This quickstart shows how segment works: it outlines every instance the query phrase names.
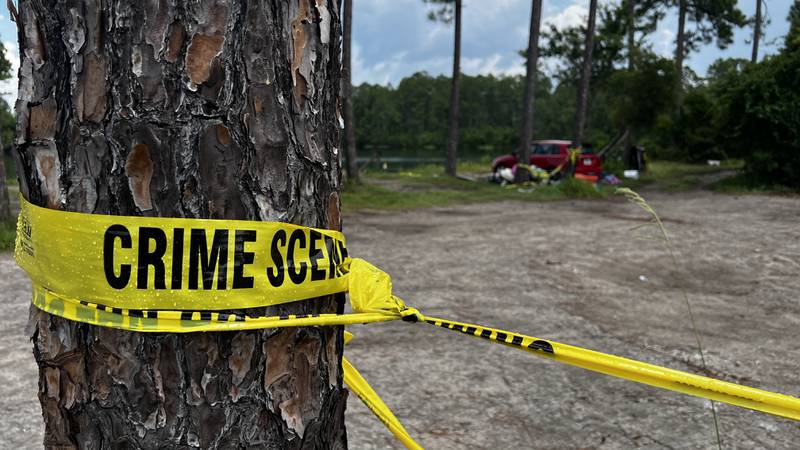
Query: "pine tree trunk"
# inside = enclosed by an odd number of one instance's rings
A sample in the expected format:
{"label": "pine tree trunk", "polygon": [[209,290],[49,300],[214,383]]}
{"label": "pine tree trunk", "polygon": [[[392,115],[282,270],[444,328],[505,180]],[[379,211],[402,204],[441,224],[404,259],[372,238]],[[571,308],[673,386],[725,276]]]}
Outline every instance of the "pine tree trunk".
{"label": "pine tree trunk", "polygon": [[[102,214],[286,221],[316,227],[339,228],[339,164],[334,150],[339,140],[336,112],[339,89],[339,22],[337,2],[323,0],[280,2],[253,0],[88,0],[84,1],[20,0],[18,19],[21,61],[16,146],[22,194],[33,203],[56,209]],[[189,334],[145,334],[79,324],[31,308],[29,325],[39,370],[39,394],[45,426],[44,446],[51,448],[115,449],[120,448],[346,448],[344,413],[346,395],[341,375],[342,330],[334,327]],[[281,307],[259,308],[252,313],[334,312],[342,308],[342,297],[328,297]]]}
{"label": "pine tree trunk", "polygon": [[[584,137],[584,133],[588,104],[590,84],[592,72],[592,62],[594,42],[596,10],[597,10],[597,0],[590,0],[589,13],[586,32],[580,83],[578,87],[577,105],[572,143],[573,147],[582,145]],[[571,176],[574,171],[573,165],[570,160],[567,165],[567,174]]]}
{"label": "pine tree trunk", "polygon": [[[635,38],[636,14],[636,0],[628,0],[627,7],[627,37],[628,59],[628,70],[631,72],[635,70],[635,60],[637,53]],[[631,148],[634,143],[632,130],[630,126],[626,125],[624,133],[625,133],[624,150],[623,149],[624,160],[628,161]]]}
{"label": "pine tree trunk", "polygon": [[454,53],[451,97],[449,117],[449,135],[447,145],[445,168],[446,175],[456,176],[457,154],[459,135],[460,97],[460,69],[461,37],[461,20],[462,0],[455,0],[455,24]]}
{"label": "pine tree trunk", "polygon": [[[538,46],[541,16],[542,0],[532,0],[532,4],[526,65],[526,78],[523,105],[520,145],[518,161],[524,164],[530,164],[530,154],[532,143],[535,109],[535,90],[538,60]],[[516,175],[516,182],[522,182],[527,181],[529,177],[529,172],[518,169]]]}
{"label": "pine tree trunk", "polygon": [[352,58],[351,45],[352,23],[352,6],[353,0],[344,0],[343,35],[343,65],[342,76],[345,134],[345,143],[347,163],[347,175],[350,180],[357,182],[359,179],[356,144],[354,115],[353,110],[352,93],[353,89],[352,82]]}
{"label": "pine tree trunk", "polygon": [[627,9],[627,36],[628,58],[628,70],[633,71],[635,68],[635,60],[637,52],[635,38],[636,16],[636,0],[628,0]]}
{"label": "pine tree trunk", "polygon": [[751,62],[755,64],[758,60],[758,56],[759,44],[761,35],[762,21],[762,0],[756,0],[756,14],[755,19],[753,36],[752,49]]}
{"label": "pine tree trunk", "polygon": [[679,112],[682,105],[683,97],[683,66],[685,55],[685,26],[687,10],[687,0],[679,0],[679,6],[678,29],[676,40],[676,51],[675,56],[676,78],[677,83],[676,87],[677,111]]}

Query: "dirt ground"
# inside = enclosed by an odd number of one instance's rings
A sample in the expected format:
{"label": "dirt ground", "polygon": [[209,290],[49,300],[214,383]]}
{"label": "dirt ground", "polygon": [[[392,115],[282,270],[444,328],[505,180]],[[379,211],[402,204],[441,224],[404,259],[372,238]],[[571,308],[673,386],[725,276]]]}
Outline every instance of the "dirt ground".
{"label": "dirt ground", "polygon": [[[670,195],[653,193],[648,200],[661,213],[684,267],[675,270],[659,242],[643,240],[631,228],[647,220],[642,211],[618,198],[602,201],[537,204],[507,203],[445,207],[404,212],[362,212],[344,217],[351,254],[367,259],[392,274],[397,295],[430,315],[498,327],[679,369],[699,373],[699,358],[680,288],[687,289],[702,336],[707,362],[715,377],[800,397],[800,198],[716,195],[705,191]],[[515,350],[424,325],[391,323],[351,327],[356,336],[345,352],[420,443],[431,449],[494,448],[708,449],[717,447],[708,401],[628,382],[543,360]],[[27,281],[6,254],[0,257],[0,298],[5,312],[0,318],[0,448],[39,448],[41,440],[41,420],[36,397],[36,370],[24,330],[28,306]],[[798,448],[800,423],[725,405],[718,406],[723,448],[762,449]],[[348,403],[348,435],[351,449],[402,448],[354,395]]]}

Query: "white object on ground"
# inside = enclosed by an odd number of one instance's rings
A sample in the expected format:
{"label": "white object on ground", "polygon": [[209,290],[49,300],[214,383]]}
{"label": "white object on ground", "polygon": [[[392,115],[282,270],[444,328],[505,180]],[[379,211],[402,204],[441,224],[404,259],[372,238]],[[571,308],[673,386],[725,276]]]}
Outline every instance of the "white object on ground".
{"label": "white object on ground", "polygon": [[639,179],[639,171],[637,170],[624,170],[623,175],[625,178],[637,180]]}
{"label": "white object on ground", "polygon": [[505,167],[498,169],[498,174],[499,174],[501,178],[508,182],[513,182],[514,180],[514,175],[511,169],[506,167]]}

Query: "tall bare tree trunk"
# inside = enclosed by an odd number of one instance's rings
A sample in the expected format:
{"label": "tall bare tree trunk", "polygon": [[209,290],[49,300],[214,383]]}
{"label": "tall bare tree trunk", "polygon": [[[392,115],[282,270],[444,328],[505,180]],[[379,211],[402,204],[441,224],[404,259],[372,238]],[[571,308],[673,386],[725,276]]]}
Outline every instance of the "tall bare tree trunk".
{"label": "tall bare tree trunk", "polygon": [[[636,0],[628,0],[627,5],[627,38],[628,60],[628,70],[632,72],[635,70],[635,60],[637,56],[637,51],[635,37],[636,15]],[[634,143],[632,130],[630,126],[626,125],[624,129],[625,136],[623,154],[624,161],[629,161],[631,148]]]}
{"label": "tall bare tree trunk", "polygon": [[628,58],[628,70],[633,71],[635,68],[635,59],[637,55],[637,51],[635,39],[636,13],[636,0],[628,0],[627,7],[627,36]]}
{"label": "tall bare tree trunk", "polygon": [[461,22],[462,0],[455,0],[455,22],[454,53],[451,96],[449,118],[449,136],[447,144],[447,149],[445,165],[445,171],[447,175],[456,176],[457,154],[459,135],[460,85]]}
{"label": "tall bare tree trunk", "polygon": [[751,62],[755,64],[758,60],[759,43],[760,41],[762,26],[762,0],[756,0],[756,13],[754,25],[752,48]]}
{"label": "tall bare tree trunk", "polygon": [[[597,0],[590,0],[589,14],[587,25],[580,83],[578,89],[577,104],[572,145],[577,146],[581,146],[584,138],[584,133],[588,104],[590,84],[592,72],[592,62],[594,42],[596,12],[597,8]],[[567,174],[570,175],[575,171],[571,160],[567,165]]]}
{"label": "tall bare tree trunk", "polygon": [[[530,24],[526,66],[526,79],[523,106],[520,145],[518,161],[523,164],[529,164],[534,122],[535,108],[535,90],[538,60],[538,45],[540,30],[542,0],[532,0],[532,6]],[[525,171],[518,169],[516,174],[516,178],[518,182],[527,180],[529,173]]]}
{"label": "tall bare tree trunk", "polygon": [[[82,1],[20,0],[18,21],[21,61],[16,146],[22,194],[33,203],[55,209],[101,214],[287,221],[308,226],[339,228],[339,165],[333,150],[339,141],[336,113],[340,79],[338,7],[336,1],[184,0],[88,0]],[[29,322],[39,374],[39,394],[45,426],[44,445],[48,448],[116,449],[121,448],[346,448],[344,413],[346,395],[341,375],[342,330],[334,327],[185,334],[127,332],[68,321],[32,308]],[[333,312],[343,308],[340,296],[247,311],[254,314]]]}
{"label": "tall bare tree trunk", "polygon": [[687,10],[687,0],[679,0],[679,6],[678,29],[676,40],[675,65],[676,69],[676,100],[677,111],[680,111],[683,99],[683,67],[685,55],[685,26]]}
{"label": "tall bare tree trunk", "polygon": [[351,45],[352,23],[352,8],[353,0],[344,0],[343,35],[343,65],[342,76],[345,134],[345,143],[347,163],[347,175],[350,180],[357,182],[359,179],[355,132],[355,127],[352,98],[352,58]]}
{"label": "tall bare tree trunk", "polygon": [[2,140],[0,140],[0,222],[11,220],[12,216],[10,201],[6,180],[5,159],[5,155],[2,144]]}

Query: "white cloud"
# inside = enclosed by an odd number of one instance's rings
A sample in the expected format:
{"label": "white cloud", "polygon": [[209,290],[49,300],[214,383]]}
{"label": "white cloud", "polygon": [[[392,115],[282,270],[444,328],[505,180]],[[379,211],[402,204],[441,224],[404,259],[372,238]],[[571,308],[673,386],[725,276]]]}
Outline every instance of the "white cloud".
{"label": "white cloud", "polygon": [[452,40],[452,28],[450,25],[437,23],[431,25],[428,29],[423,41],[423,48],[429,49],[429,48],[433,47],[438,43],[440,39],[444,39],[446,37]]}
{"label": "white cloud", "polygon": [[0,95],[9,105],[13,109],[17,98],[18,80],[18,72],[20,65],[20,61],[17,43],[10,41],[3,41],[2,43],[6,51],[6,58],[10,61],[11,65],[10,78],[4,80],[0,80]]}
{"label": "white cloud", "polygon": [[675,33],[671,29],[665,28],[660,30],[657,36],[656,45],[656,52],[660,55],[664,57],[672,57],[674,53],[674,49]]}
{"label": "white cloud", "polygon": [[[542,30],[549,30],[550,26],[554,26],[556,29],[561,30],[585,24],[588,17],[588,8],[581,3],[575,2],[563,9],[551,7],[545,7]],[[540,69],[547,74],[552,75],[563,69],[564,64],[559,58],[553,57],[547,58],[540,58],[539,63]],[[540,45],[547,43],[543,42]]]}
{"label": "white cloud", "polygon": [[407,51],[400,51],[377,63],[372,65],[367,65],[362,55],[362,51],[361,46],[354,42],[352,46],[352,58],[351,62],[352,70],[352,83],[356,86],[365,82],[375,84],[387,84],[391,82],[396,82],[401,78],[403,70],[407,64],[405,60],[408,53]]}
{"label": "white cloud", "polygon": [[461,67],[462,73],[473,75],[520,75],[525,73],[525,68],[518,58],[514,58],[510,63],[504,63],[501,54],[495,53],[486,57],[462,58]]}
{"label": "white cloud", "polygon": [[497,73],[498,69],[498,64],[502,57],[496,53],[487,57],[471,58],[462,58],[461,65],[462,72],[467,73],[477,73],[482,74],[493,73]]}
{"label": "white cloud", "polygon": [[[395,85],[404,77],[409,76],[408,67],[415,67],[414,72],[425,71],[434,76],[441,74],[450,75],[452,68],[452,55],[420,59],[411,59],[414,53],[404,52],[399,52],[376,64],[370,65],[365,64],[359,46],[354,43],[352,56],[353,84],[358,85],[365,82],[385,85],[391,83]],[[479,75],[511,76],[516,75],[524,75],[526,69],[518,57],[505,58],[499,53],[495,53],[482,57],[461,57],[461,73],[474,76]]]}
{"label": "white cloud", "polygon": [[490,2],[485,2],[485,0],[470,2],[464,5],[463,13],[465,21],[474,22],[472,26],[485,27],[492,27],[498,23],[506,23],[511,22],[520,14],[529,16],[531,4],[530,0],[494,0]]}
{"label": "white cloud", "polygon": [[580,4],[571,4],[571,5],[552,16],[546,17],[543,20],[544,29],[548,29],[550,25],[554,25],[557,29],[561,30],[579,25],[584,23],[588,15],[588,9],[584,6]]}

